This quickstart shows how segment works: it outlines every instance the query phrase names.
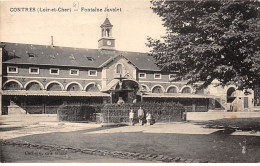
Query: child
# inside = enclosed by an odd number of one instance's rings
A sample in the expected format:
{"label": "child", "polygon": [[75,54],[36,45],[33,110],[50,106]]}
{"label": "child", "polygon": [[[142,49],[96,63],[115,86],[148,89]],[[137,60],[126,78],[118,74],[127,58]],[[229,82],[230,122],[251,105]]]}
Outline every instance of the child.
{"label": "child", "polygon": [[141,125],[143,125],[144,111],[141,107],[138,109],[138,113],[139,123]]}
{"label": "child", "polygon": [[151,121],[152,117],[151,118],[151,113],[148,112],[146,116],[147,124],[147,125],[151,125]]}
{"label": "child", "polygon": [[129,120],[130,126],[133,126],[134,125],[133,121],[134,117],[134,114],[133,109],[131,109],[129,115]]}

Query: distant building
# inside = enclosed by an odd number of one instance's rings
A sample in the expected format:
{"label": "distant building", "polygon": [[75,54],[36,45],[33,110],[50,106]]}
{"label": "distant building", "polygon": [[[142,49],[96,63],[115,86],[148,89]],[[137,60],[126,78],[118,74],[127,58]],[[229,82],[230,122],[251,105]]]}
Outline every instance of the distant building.
{"label": "distant building", "polygon": [[[186,111],[198,111],[221,110],[225,111],[231,109],[239,111],[250,111],[253,107],[253,91],[246,95],[241,91],[237,91],[235,86],[223,87],[214,87],[215,83],[211,84],[207,89],[196,91],[192,86],[186,85],[186,81],[176,82],[171,81],[178,73],[178,71],[164,71],[157,67],[153,58],[146,53],[117,51],[115,48],[115,40],[112,36],[112,32],[113,26],[107,17],[101,27],[101,37],[98,42],[98,49],[93,49],[62,47],[51,45],[40,45],[9,43],[0,43],[1,62],[2,66],[0,85],[2,89],[0,97],[2,101],[1,106],[3,114],[19,111],[38,113],[45,113],[56,112],[58,105],[72,103],[76,104],[97,103],[116,103],[121,96],[125,102],[142,101],[168,101],[179,102],[185,105]],[[124,88],[124,92],[118,90]]]}

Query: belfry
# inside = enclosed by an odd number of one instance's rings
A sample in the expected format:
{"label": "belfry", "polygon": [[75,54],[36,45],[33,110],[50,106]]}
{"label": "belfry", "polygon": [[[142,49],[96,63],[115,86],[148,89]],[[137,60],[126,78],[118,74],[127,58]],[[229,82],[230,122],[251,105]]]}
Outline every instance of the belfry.
{"label": "belfry", "polygon": [[112,30],[113,26],[110,22],[108,18],[107,17],[102,25],[101,23],[101,37],[98,41],[98,47],[99,49],[114,50],[115,48],[115,40],[112,36]]}

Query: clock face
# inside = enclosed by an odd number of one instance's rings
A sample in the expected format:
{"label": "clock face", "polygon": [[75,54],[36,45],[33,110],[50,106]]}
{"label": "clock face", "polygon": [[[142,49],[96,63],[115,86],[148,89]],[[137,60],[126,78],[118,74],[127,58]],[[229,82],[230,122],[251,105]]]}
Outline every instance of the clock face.
{"label": "clock face", "polygon": [[112,44],[111,41],[107,41],[107,45],[111,45]]}

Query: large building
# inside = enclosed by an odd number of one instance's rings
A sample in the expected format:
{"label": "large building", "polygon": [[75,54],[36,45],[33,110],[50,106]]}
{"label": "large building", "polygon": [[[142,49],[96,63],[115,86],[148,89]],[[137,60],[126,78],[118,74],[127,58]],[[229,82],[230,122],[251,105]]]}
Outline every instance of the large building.
{"label": "large building", "polygon": [[198,111],[221,110],[226,111],[231,109],[237,111],[250,111],[253,107],[253,90],[249,94],[236,90],[235,86],[222,87],[216,86],[217,82],[212,83],[207,89],[196,91],[192,86],[186,85],[186,81],[174,82],[172,80],[178,73],[178,71],[164,71],[155,65],[153,58],[146,53],[118,51],[115,48],[116,41],[112,36],[113,26],[107,17],[101,27],[101,37],[98,41],[98,49],[93,49],[62,47],[51,45],[40,45],[9,43],[2,42],[0,45],[1,63],[2,64],[0,86],[2,87],[0,96],[2,112],[4,114],[15,112],[46,113],[55,112],[58,106],[62,104],[111,103],[116,103],[121,97],[125,102],[142,101],[166,101],[179,102],[185,105],[186,111]]}

